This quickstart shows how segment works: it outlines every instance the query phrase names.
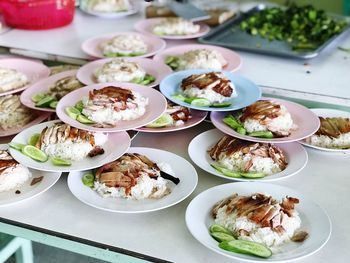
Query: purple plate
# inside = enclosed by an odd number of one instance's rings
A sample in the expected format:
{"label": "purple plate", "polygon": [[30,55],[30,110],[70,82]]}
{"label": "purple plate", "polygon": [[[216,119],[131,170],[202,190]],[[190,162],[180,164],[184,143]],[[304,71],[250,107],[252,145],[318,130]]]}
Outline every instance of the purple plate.
{"label": "purple plate", "polygon": [[194,126],[198,124],[203,121],[206,117],[207,115],[207,111],[191,110],[191,119],[190,119],[182,125],[176,126],[167,127],[159,128],[150,128],[146,127],[138,128],[135,130],[142,132],[158,133],[169,132],[177,131],[189,128]]}
{"label": "purple plate", "polygon": [[265,138],[252,137],[247,135],[243,135],[238,133],[234,130],[221,121],[224,117],[233,112],[211,112],[211,120],[214,126],[223,132],[234,137],[249,141],[271,143],[283,143],[296,141],[301,140],[315,133],[319,129],[320,123],[318,116],[309,109],[299,104],[292,102],[274,98],[262,98],[262,99],[275,101],[280,103],[285,106],[291,115],[293,122],[299,127],[295,130],[287,137],[267,139]]}
{"label": "purple plate", "polygon": [[0,59],[0,68],[5,68],[14,69],[26,75],[28,79],[29,83],[26,85],[22,87],[4,92],[0,92],[0,96],[2,96],[19,92],[27,88],[34,83],[39,80],[48,77],[50,73],[50,69],[46,66],[41,63],[33,61],[33,60],[18,58],[4,58]]}
{"label": "purple plate", "polygon": [[[64,122],[74,127],[90,131],[109,132],[116,132],[128,130],[138,128],[146,125],[154,121],[158,118],[165,112],[167,105],[166,99],[164,97],[161,93],[154,89],[139,85],[135,84],[127,83],[119,83],[115,82],[113,83],[107,83],[90,85],[86,87],[76,90],[68,94],[61,99],[58,104],[56,108],[56,113],[59,118]],[[78,122],[78,121],[70,117],[66,114],[65,109],[69,106],[73,106],[84,97],[88,97],[90,91],[94,89],[100,89],[107,86],[116,86],[132,90],[139,93],[143,96],[148,98],[149,102],[146,107],[146,111],[144,115],[134,120],[126,121],[120,121],[116,127],[100,128]]]}
{"label": "purple plate", "polygon": [[[148,74],[152,75],[157,79],[152,83],[145,86],[149,87],[154,87],[159,85],[160,81],[168,75],[172,73],[172,69],[163,63],[153,61],[155,60],[144,58],[125,58],[125,60],[130,61],[134,61],[140,64],[140,65]],[[98,84],[93,74],[95,70],[101,67],[106,63],[114,59],[112,58],[108,58],[106,59],[100,59],[86,64],[79,69],[77,73],[77,78],[83,83],[87,85]]]}
{"label": "purple plate", "polygon": [[205,35],[206,34],[210,31],[210,27],[207,25],[203,23],[195,23],[200,25],[200,30],[198,33],[189,35],[168,35],[160,36],[153,33],[153,29],[157,24],[161,23],[164,18],[148,18],[150,19],[141,20],[135,24],[135,29],[140,32],[143,33],[150,34],[154,36],[160,37],[164,39],[178,40],[185,39],[189,39],[198,38]]}
{"label": "purple plate", "polygon": [[33,102],[31,98],[35,95],[39,93],[43,93],[48,92],[48,88],[57,81],[66,77],[71,76],[75,76],[77,72],[77,70],[72,70],[68,71],[65,71],[51,76],[47,78],[41,80],[32,85],[24,91],[21,95],[20,99],[22,103],[23,104],[28,107],[37,110],[49,112],[55,112],[55,109],[47,108],[36,107],[34,102]]}
{"label": "purple plate", "polygon": [[179,56],[189,51],[199,49],[215,50],[221,54],[225,59],[227,63],[223,68],[222,70],[234,72],[240,69],[242,62],[241,57],[235,52],[231,50],[221,47],[211,45],[193,44],[184,44],[186,45],[173,46],[175,47],[168,48],[162,51],[155,55],[153,59],[160,62],[165,64],[165,61],[168,56]]}
{"label": "purple plate", "polygon": [[[132,57],[149,57],[164,49],[166,45],[165,41],[159,38],[135,32],[119,32],[117,33],[112,33],[100,36],[94,37],[84,41],[81,47],[84,52],[94,58],[107,58],[103,54],[99,46],[100,44],[120,35],[126,35],[131,34],[140,36],[147,46],[147,51],[144,55],[134,56]],[[120,56],[124,58],[129,56]]]}

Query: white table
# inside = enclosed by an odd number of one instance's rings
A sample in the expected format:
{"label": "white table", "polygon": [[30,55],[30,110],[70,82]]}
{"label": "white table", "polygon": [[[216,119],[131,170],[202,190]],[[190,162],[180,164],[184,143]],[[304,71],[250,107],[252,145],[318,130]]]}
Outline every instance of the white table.
{"label": "white table", "polygon": [[[336,46],[350,47],[350,34],[346,35],[343,39],[325,51],[318,57],[309,61],[296,60],[253,54],[245,52],[239,52],[243,60],[243,68],[238,72],[262,86],[264,94],[270,94],[292,98],[325,103],[341,106],[350,107],[350,93],[349,89],[350,77],[350,54],[336,49]],[[108,19],[102,19],[85,14],[78,10],[72,25],[57,29],[40,31],[30,31],[14,29],[0,35],[0,46],[16,49],[29,56],[39,56],[39,58],[76,63],[83,63],[83,60],[88,58],[80,49],[81,43],[88,38],[106,33],[133,30],[134,23],[143,18],[142,14],[135,15],[116,20]],[[176,41],[168,42],[168,47],[182,43],[195,43],[191,41]]]}
{"label": "white table", "polygon": [[[194,239],[186,228],[184,217],[186,208],[191,199],[203,191],[213,186],[228,182],[207,173],[196,167],[199,175],[199,182],[197,188],[191,196],[176,206],[157,212],[135,215],[114,214],[98,210],[82,203],[73,196],[68,189],[65,176],[47,192],[36,198],[14,206],[0,209],[0,221],[12,220],[17,225],[27,224],[26,228],[41,228],[41,232],[62,236],[71,240],[79,240],[83,243],[97,242],[96,246],[105,247],[118,252],[120,248],[128,250],[132,254],[145,259],[159,262],[160,258],[167,261],[192,263],[215,262],[227,263],[236,261],[230,260],[207,249]],[[310,198],[323,207],[329,214],[333,224],[333,232],[330,240],[324,248],[314,255],[298,262],[313,263],[346,262],[350,257],[350,225],[348,221],[350,214],[348,199],[350,180],[349,172],[350,168],[350,155],[342,154],[331,154],[308,149],[309,163],[303,171],[287,180],[277,183],[308,194]],[[195,127],[184,131],[165,134],[149,134],[141,133],[133,140],[132,145],[151,147],[167,150],[189,159],[187,152],[187,147],[192,138],[206,129],[211,128],[209,124],[203,123]],[[41,238],[31,234],[26,234],[24,230],[17,233],[29,238],[42,242]],[[0,231],[6,230],[14,232],[0,224]]]}

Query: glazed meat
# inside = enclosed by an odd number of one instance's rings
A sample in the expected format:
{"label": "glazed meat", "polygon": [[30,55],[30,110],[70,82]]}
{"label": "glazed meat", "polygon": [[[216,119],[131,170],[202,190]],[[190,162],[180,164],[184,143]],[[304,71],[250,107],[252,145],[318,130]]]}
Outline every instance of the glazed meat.
{"label": "glazed meat", "polygon": [[126,103],[127,99],[134,99],[134,97],[131,90],[125,89],[118,87],[110,86],[108,86],[98,90],[95,89],[89,92],[89,99],[92,100],[100,99],[101,100],[109,100],[118,101]]}
{"label": "glazed meat", "polygon": [[270,119],[272,119],[276,118],[282,114],[281,109],[281,105],[278,104],[268,100],[260,100],[249,106],[245,108],[241,117],[240,116],[240,121],[243,122],[248,118],[250,118],[258,120],[263,124]]}
{"label": "glazed meat", "polygon": [[348,118],[339,118],[341,117],[335,118],[327,118],[319,117],[321,124],[320,128],[319,129],[316,133],[316,135],[323,135],[331,137],[336,138],[343,134],[350,132],[350,119]]}

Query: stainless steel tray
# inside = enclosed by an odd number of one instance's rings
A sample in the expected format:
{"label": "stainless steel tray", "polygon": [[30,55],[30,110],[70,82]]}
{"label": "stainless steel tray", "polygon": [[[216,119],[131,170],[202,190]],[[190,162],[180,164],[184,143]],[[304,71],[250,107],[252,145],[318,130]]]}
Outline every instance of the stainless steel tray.
{"label": "stainless steel tray", "polygon": [[267,8],[265,5],[261,4],[246,12],[234,17],[223,24],[210,31],[207,35],[199,38],[199,42],[209,44],[221,46],[233,49],[265,54],[302,59],[307,59],[315,57],[326,47],[350,31],[350,21],[349,17],[334,15],[332,17],[340,19],[345,19],[348,23],[347,27],[339,34],[334,36],[320,46],[316,49],[311,51],[294,51],[288,42],[275,40],[271,41],[268,40],[259,36],[253,36],[241,30],[239,27],[240,22],[255,13]]}

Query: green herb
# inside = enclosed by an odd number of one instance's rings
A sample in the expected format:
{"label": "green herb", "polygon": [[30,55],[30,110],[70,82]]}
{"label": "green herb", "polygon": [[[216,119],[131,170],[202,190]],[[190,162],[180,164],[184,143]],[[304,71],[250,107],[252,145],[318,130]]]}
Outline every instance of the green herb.
{"label": "green herb", "polygon": [[349,52],[350,54],[350,48],[348,48],[340,47],[339,45],[338,49],[345,52]]}

